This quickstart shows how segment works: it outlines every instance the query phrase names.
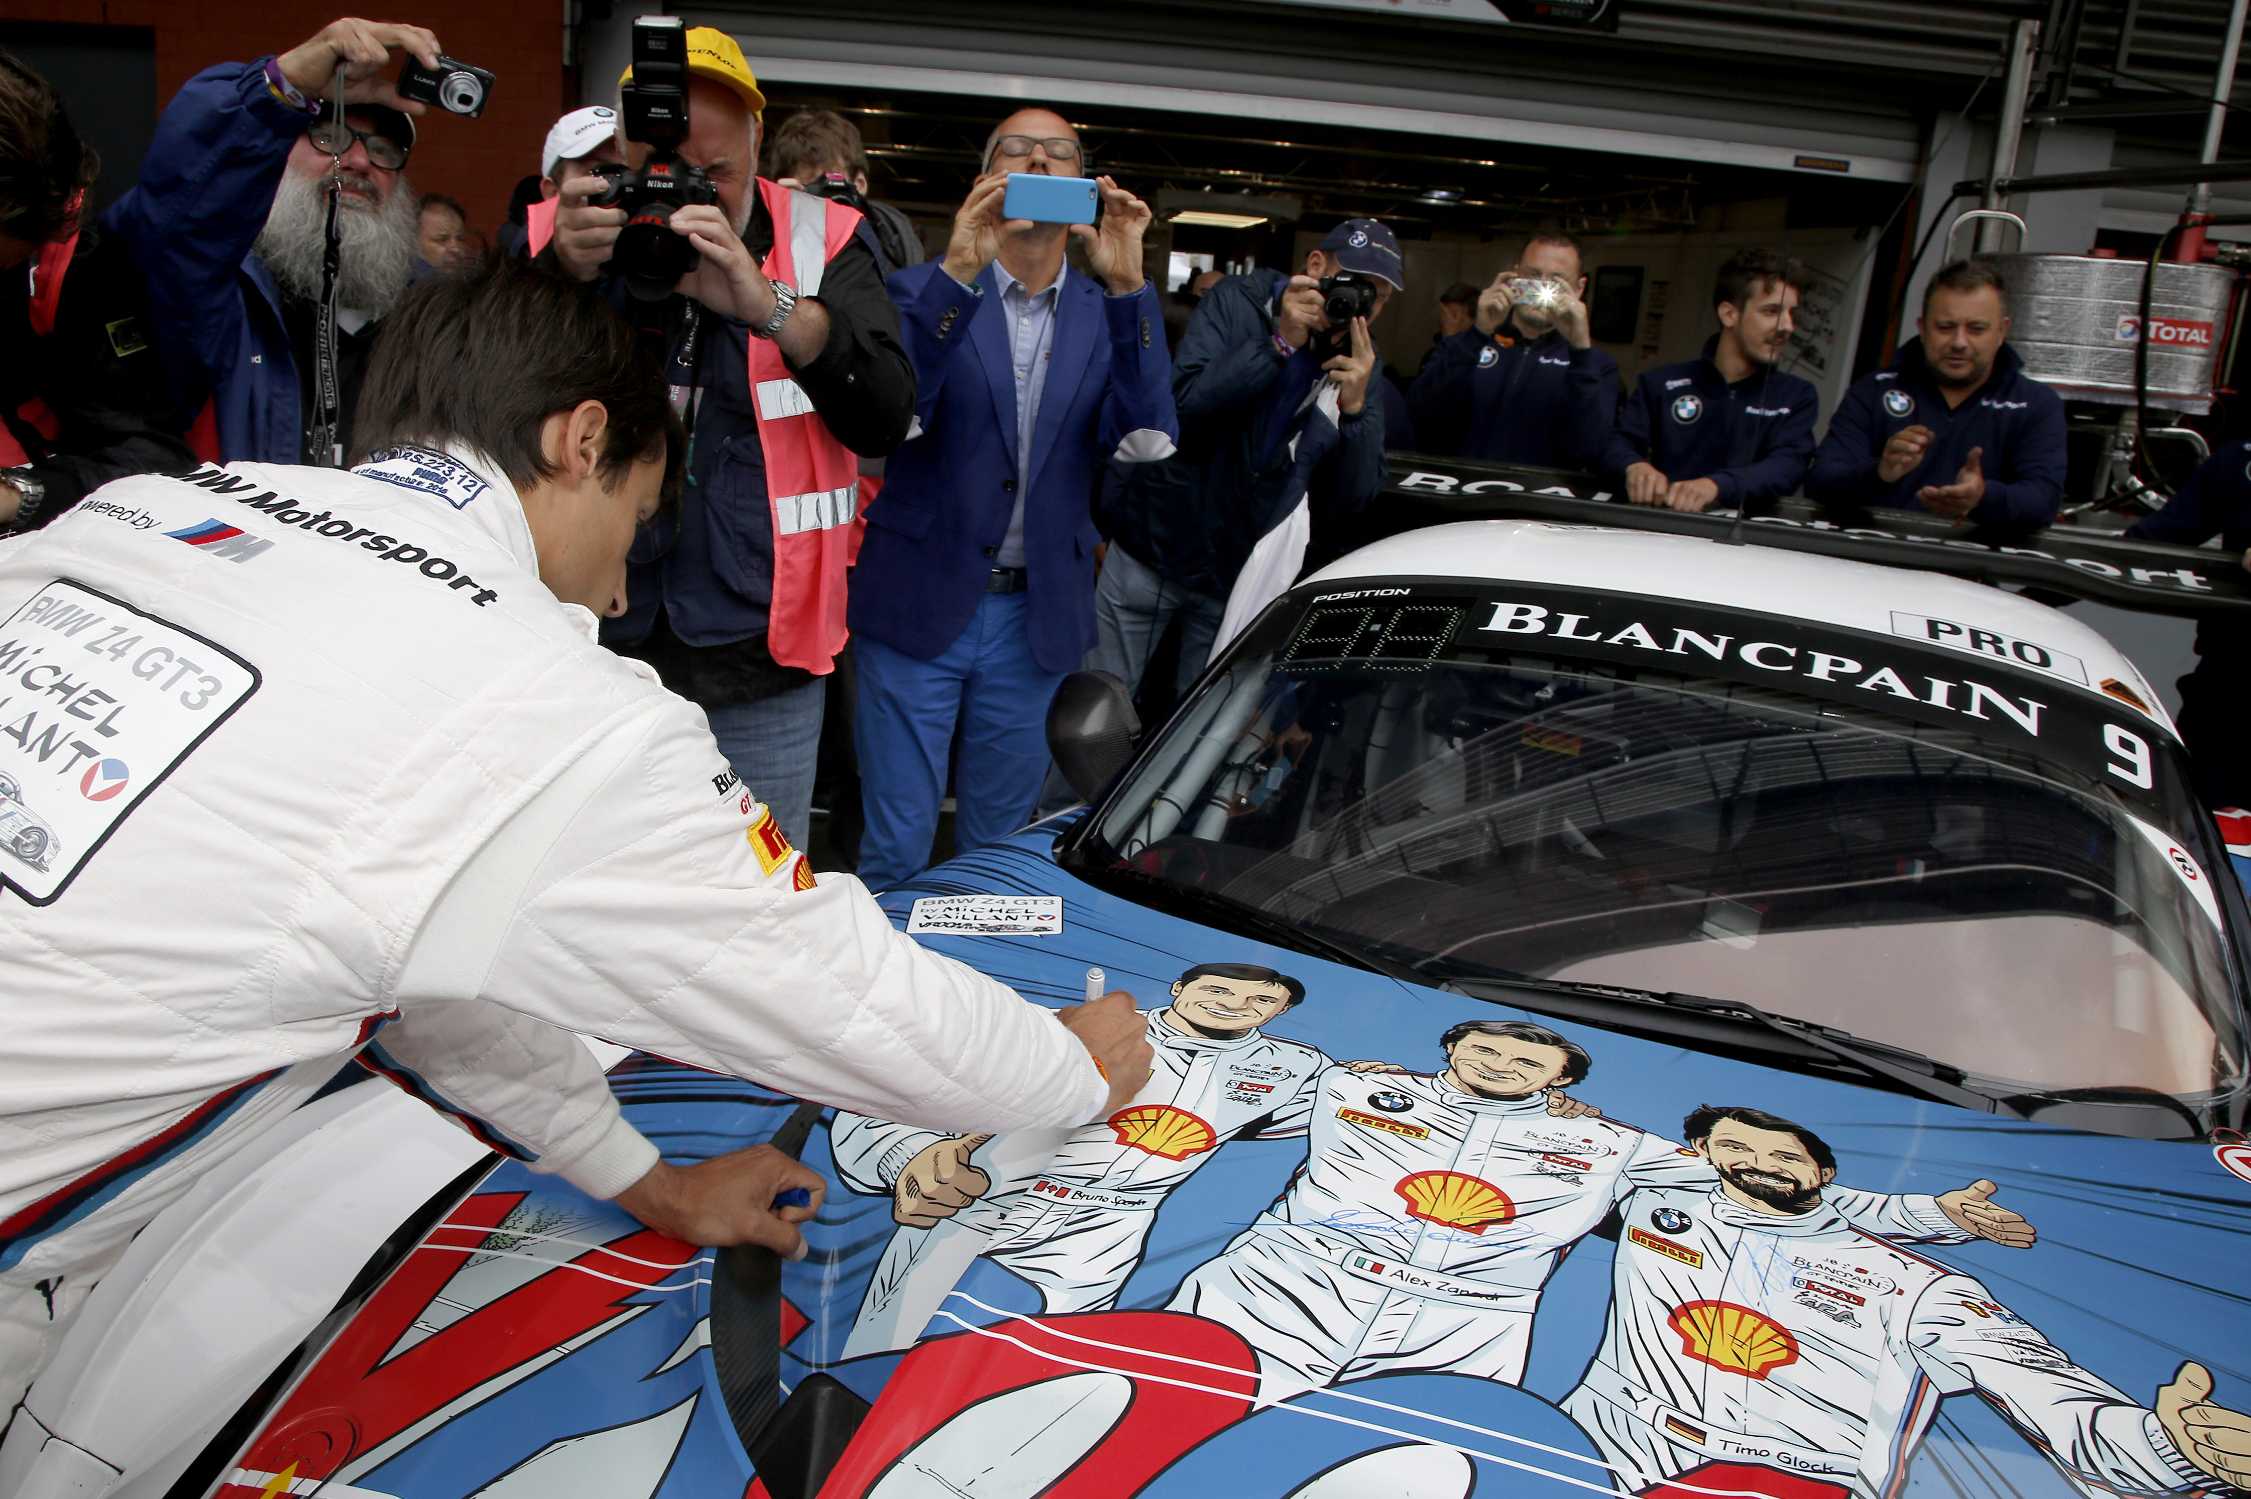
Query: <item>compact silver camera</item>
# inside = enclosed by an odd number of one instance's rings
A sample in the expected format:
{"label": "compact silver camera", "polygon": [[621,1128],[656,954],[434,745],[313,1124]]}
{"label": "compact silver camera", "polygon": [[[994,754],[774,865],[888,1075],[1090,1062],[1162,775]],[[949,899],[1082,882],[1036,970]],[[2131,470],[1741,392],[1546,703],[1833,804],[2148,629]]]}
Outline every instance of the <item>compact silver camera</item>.
{"label": "compact silver camera", "polygon": [[1567,289],[1563,283],[1550,277],[1538,276],[1521,276],[1508,279],[1505,284],[1513,305],[1534,310],[1551,310],[1560,306],[1567,295]]}
{"label": "compact silver camera", "polygon": [[454,114],[470,117],[479,116],[486,105],[495,75],[490,71],[442,54],[435,69],[426,68],[411,58],[399,77],[398,91],[402,97],[438,106]]}

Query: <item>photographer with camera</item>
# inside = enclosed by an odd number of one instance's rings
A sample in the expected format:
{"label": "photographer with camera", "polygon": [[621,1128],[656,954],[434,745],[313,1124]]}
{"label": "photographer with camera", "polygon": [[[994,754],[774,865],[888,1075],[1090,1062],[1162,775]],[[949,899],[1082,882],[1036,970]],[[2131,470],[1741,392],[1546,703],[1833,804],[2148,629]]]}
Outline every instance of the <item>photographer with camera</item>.
{"label": "photographer with camera", "polygon": [[1750,248],[1736,253],[1718,270],[1713,301],[1720,327],[1699,358],[1644,371],[1621,411],[1604,468],[1633,504],[1699,512],[1715,506],[1754,505],[1794,493],[1804,479],[1814,451],[1819,392],[1809,381],[1775,368],[1787,352],[1807,274],[1800,262],[1771,251]]}
{"label": "photographer with camera", "polygon": [[565,114],[550,128],[542,146],[541,175],[536,179],[538,198],[524,204],[520,238],[511,239],[504,230],[504,244],[511,253],[537,257],[552,239],[563,186],[568,182],[597,172],[604,165],[622,166],[625,160],[617,112],[608,106],[587,106]]}
{"label": "photographer with camera", "polygon": [[915,382],[865,219],[857,210],[757,178],[764,97],[736,42],[724,33],[660,17],[634,22],[634,59],[620,99],[630,166],[564,184],[553,240],[543,255],[570,276],[598,284],[668,348],[667,377],[692,429],[689,502],[645,533],[635,551],[629,612],[604,626],[604,642],[653,664],[670,688],[702,706],[729,761],[771,806],[793,840],[807,839],[826,676],[845,640],[846,581],[858,510],[859,456],[884,457],[903,441],[914,414]]}
{"label": "photographer with camera", "polygon": [[1323,516],[1356,512],[1384,483],[1385,430],[1370,327],[1405,281],[1403,263],[1392,231],[1375,220],[1353,219],[1336,226],[1307,257],[1302,275],[1262,269],[1222,280],[1201,299],[1173,364],[1173,390],[1182,430],[1178,454],[1159,463],[1110,466],[1096,520],[1110,541],[1096,590],[1097,646],[1088,666],[1112,672],[1135,687],[1175,614],[1183,616],[1178,683],[1183,689],[1205,666],[1243,567],[1264,538],[1281,530],[1280,547]]}
{"label": "photographer with camera", "polygon": [[55,90],[38,73],[0,52],[0,537],[37,528],[72,506],[90,490],[124,474],[192,465],[192,456],[173,434],[158,356],[146,346],[142,281],[121,243],[88,223],[87,195],[99,168],[96,153],[81,139]]}
{"label": "photographer with camera", "polygon": [[1442,340],[1426,360],[1409,393],[1417,435],[1429,451],[1533,466],[1592,469],[1604,456],[1622,389],[1617,362],[1591,344],[1581,250],[1569,236],[1544,232],[1531,238],[1513,268],[1502,272],[1478,295],[1471,328]]}
{"label": "photographer with camera", "polygon": [[768,147],[768,174],[782,185],[840,201],[865,213],[876,237],[879,266],[886,280],[897,271],[927,259],[914,223],[897,207],[868,199],[869,164],[861,134],[855,125],[831,110],[800,110],[790,115],[776,131]]}
{"label": "photographer with camera", "polygon": [[[855,725],[866,825],[859,870],[872,887],[885,888],[928,864],[951,760],[956,797],[955,844],[965,851],[1008,835],[1030,818],[1050,761],[1043,724],[1056,689],[1093,643],[1094,531],[1087,506],[1106,460],[1138,465],[1174,451],[1176,428],[1160,302],[1142,267],[1150,207],[1106,177],[1088,179],[1085,151],[1069,121],[1046,109],[1021,109],[994,127],[941,261],[907,269],[890,280],[917,373],[917,434],[895,452],[873,505],[850,608],[858,682]],[[1041,178],[1054,178],[1068,208],[1035,201]],[[1091,275],[1069,268],[1065,248],[1076,239]]]}
{"label": "photographer with camera", "polygon": [[[437,37],[418,27],[343,18],[279,56],[215,66],[192,78],[165,109],[144,158],[140,182],[104,215],[105,225],[125,240],[148,284],[152,333],[183,415],[211,402],[221,458],[336,465],[348,448],[358,391],[379,323],[410,282],[419,253],[416,198],[403,176],[423,103],[404,97],[387,73],[398,55],[436,70],[443,59]],[[329,207],[334,184],[336,246],[331,260]]]}

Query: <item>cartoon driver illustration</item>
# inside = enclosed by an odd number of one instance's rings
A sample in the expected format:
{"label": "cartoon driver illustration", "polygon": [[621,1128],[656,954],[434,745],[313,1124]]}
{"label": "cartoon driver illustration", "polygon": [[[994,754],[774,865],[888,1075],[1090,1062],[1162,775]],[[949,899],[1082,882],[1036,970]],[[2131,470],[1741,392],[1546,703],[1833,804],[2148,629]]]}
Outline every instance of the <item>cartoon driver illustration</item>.
{"label": "cartoon driver illustration", "polygon": [[1309,1082],[1330,1063],[1311,1045],[1263,1034],[1262,1026],[1305,998],[1301,981],[1261,965],[1212,963],[1192,966],[1170,987],[1171,1004],[1145,1013],[1154,1056],[1154,1076],[1135,1102],[1104,1122],[1071,1132],[1058,1147],[1039,1141],[1034,1174],[1005,1180],[1001,1190],[972,1158],[992,1136],[954,1136],[843,1113],[836,1118],[831,1149],[844,1182],[863,1193],[891,1195],[898,1225],[874,1274],[844,1354],[848,1357],[909,1346],[969,1260],[982,1254],[1038,1287],[1048,1312],[1096,1310],[1111,1306],[1141,1257],[1157,1209],[1226,1140],[1283,1138],[1303,1134],[1310,1104]]}
{"label": "cartoon driver illustration", "polygon": [[[1281,1196],[1218,1256],[1189,1273],[1167,1308],[1221,1321],[1258,1352],[1262,1400],[1279,1400],[1313,1387],[1383,1373],[1431,1369],[1519,1383],[1540,1291],[1564,1253],[1637,1187],[1676,1185],[1701,1193],[1715,1181],[1707,1157],[1622,1123],[1594,1117],[1552,1118],[1546,1096],[1587,1077],[1592,1061],[1582,1047],[1546,1027],[1523,1021],[1472,1021],[1455,1025],[1440,1038],[1447,1065],[1439,1074],[1360,1073],[1334,1066],[1314,1080],[1308,1157]],[[1972,1235],[2029,1245],[2033,1231],[2021,1217],[1991,1202],[1991,1182],[1938,1197],[1833,1190],[1828,1197],[1842,1217],[1875,1233],[1916,1241],[1956,1241]]]}
{"label": "cartoon driver illustration", "polygon": [[1876,1497],[1897,1492],[1903,1470],[1946,1396],[1974,1391],[1997,1408],[2085,1493],[2174,1494],[2251,1483],[2251,1417],[2212,1403],[2213,1377],[2200,1363],[2185,1363],[2147,1407],[2085,1370],[1968,1276],[1873,1236],[1850,1221],[1829,1146],[1805,1127],[1750,1107],[1705,1107],[1688,1114],[1682,1131],[1717,1181],[1644,1186],[1626,1198],[1607,1328],[1597,1356],[1562,1406],[1594,1439],[1626,1493],[1677,1483],[1695,1492]]}

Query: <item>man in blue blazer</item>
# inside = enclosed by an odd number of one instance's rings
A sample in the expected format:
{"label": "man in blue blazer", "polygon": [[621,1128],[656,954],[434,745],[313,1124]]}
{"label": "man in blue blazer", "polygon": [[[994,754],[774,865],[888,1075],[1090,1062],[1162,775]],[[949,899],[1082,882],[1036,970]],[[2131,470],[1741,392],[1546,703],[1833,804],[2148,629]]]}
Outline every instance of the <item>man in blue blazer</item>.
{"label": "man in blue blazer", "polygon": [[[921,869],[930,853],[953,745],[957,846],[969,849],[1005,836],[1029,818],[1048,766],[1043,719],[1055,689],[1093,643],[1094,530],[1088,506],[1106,461],[1154,461],[1172,453],[1178,435],[1160,301],[1142,273],[1142,238],[1152,213],[1141,200],[1101,177],[1098,223],[1069,227],[1001,217],[1010,174],[1084,175],[1085,153],[1070,123],[1047,109],[1023,109],[1002,122],[987,141],[983,172],[958,213],[943,260],[905,269],[888,280],[918,384],[915,427],[890,458],[852,579],[849,615],[859,672],[856,733],[866,820],[858,874],[880,890]],[[1092,276],[1065,266],[1070,236],[1082,244]]]}

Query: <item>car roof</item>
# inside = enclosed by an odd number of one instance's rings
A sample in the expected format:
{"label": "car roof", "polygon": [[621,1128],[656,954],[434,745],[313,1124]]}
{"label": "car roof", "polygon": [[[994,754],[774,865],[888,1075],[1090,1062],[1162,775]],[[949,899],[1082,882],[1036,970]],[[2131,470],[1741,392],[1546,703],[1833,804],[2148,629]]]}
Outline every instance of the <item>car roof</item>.
{"label": "car roof", "polygon": [[[1515,519],[1454,522],[1400,533],[1359,549],[1310,576],[1302,587],[1413,577],[1456,577],[1492,583],[1521,582],[1579,587],[1799,618],[1880,635],[1902,634],[1895,614],[1947,620],[2076,657],[2087,667],[2090,692],[2106,678],[2118,679],[2140,696],[2154,717],[2170,726],[2156,691],[2129,658],[2106,637],[2058,609],[1985,584],[1928,572],[1777,549],[1595,526]],[[1979,658],[2049,683],[2057,679],[2003,655],[1983,654]]]}

